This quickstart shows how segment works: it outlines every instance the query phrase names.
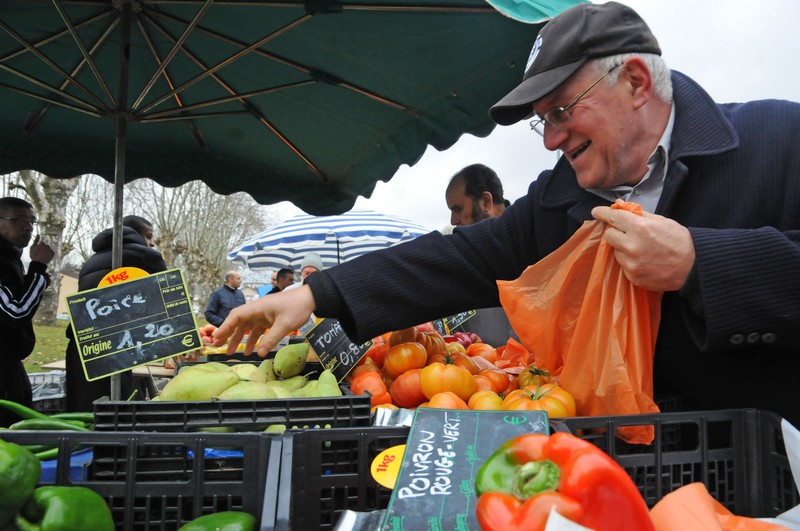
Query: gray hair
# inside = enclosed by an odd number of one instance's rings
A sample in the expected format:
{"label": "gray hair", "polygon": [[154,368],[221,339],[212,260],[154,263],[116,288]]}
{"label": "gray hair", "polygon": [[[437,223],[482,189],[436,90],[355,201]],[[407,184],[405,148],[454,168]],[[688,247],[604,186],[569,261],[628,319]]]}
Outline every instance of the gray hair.
{"label": "gray hair", "polygon": [[[666,103],[672,103],[672,91],[671,74],[670,70],[661,56],[655,54],[635,53],[628,53],[604,57],[593,60],[591,63],[601,74],[607,72],[616,65],[621,64],[633,57],[639,57],[645,62],[652,74],[654,91],[657,97]],[[607,86],[613,86],[618,80],[620,69],[614,69],[605,79]]]}

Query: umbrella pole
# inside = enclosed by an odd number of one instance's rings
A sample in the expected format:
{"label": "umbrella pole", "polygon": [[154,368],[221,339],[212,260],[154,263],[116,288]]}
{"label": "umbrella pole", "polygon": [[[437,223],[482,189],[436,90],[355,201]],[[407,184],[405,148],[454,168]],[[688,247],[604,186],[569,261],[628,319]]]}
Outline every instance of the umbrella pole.
{"label": "umbrella pole", "polygon": [[[120,45],[120,79],[118,105],[118,111],[116,119],[115,168],[114,220],[112,238],[112,269],[122,267],[122,234],[123,200],[124,185],[126,176],[125,171],[127,132],[127,110],[130,46],[131,6],[129,1],[123,1],[120,7],[121,11],[121,31],[122,41]],[[110,376],[110,399],[115,402],[121,399],[121,384],[119,374]]]}

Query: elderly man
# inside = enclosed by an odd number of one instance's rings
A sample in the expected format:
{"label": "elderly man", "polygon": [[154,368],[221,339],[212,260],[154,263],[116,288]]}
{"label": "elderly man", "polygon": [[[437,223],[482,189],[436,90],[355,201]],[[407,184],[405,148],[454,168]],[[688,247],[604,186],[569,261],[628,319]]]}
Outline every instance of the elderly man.
{"label": "elderly man", "polygon": [[[0,329],[5,339],[0,347],[0,399],[10,400],[32,408],[32,391],[30,382],[22,361],[32,353],[36,340],[33,325],[33,318],[51,278],[46,272],[47,266],[54,256],[54,250],[37,235],[29,252],[31,261],[26,273],[21,260],[22,251],[32,240],[35,227],[38,223],[33,206],[26,201],[13,197],[2,197],[0,201]],[[20,418],[5,408],[0,408],[0,427],[6,427]]]}
{"label": "elderly man", "polygon": [[[638,14],[624,5],[612,2],[578,5],[552,19],[538,34],[521,83],[490,110],[492,118],[504,125],[528,118],[543,129],[545,147],[564,153],[553,169],[543,172],[525,195],[499,216],[445,235],[432,233],[400,246],[369,254],[310,276],[304,287],[233,312],[217,333],[215,344],[232,335],[236,344],[246,330],[272,328],[258,346],[262,356],[288,331],[304,323],[310,313],[337,317],[350,337],[361,341],[387,331],[467,309],[498,305],[497,279],[510,280],[566,242],[585,220],[596,219],[610,225],[605,236],[626,276],[637,286],[663,293],[654,364],[655,393],[677,395],[687,408],[709,409],[753,407],[773,411],[800,425],[800,400],[794,399],[800,375],[800,157],[800,103],[773,100],[719,105],[689,77],[666,68],[656,39]],[[642,204],[645,216],[609,208],[617,198]]]}
{"label": "elderly man", "polygon": [[239,289],[242,283],[241,274],[234,270],[226,272],[225,279],[225,283],[214,291],[209,298],[204,314],[208,323],[218,326],[224,321],[232,309],[245,303],[244,295]]}

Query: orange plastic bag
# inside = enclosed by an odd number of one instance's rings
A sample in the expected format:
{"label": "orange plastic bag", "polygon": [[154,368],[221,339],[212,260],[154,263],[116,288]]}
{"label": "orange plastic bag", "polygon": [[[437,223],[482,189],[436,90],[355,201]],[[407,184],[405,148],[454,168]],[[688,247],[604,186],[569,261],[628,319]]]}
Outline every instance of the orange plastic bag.
{"label": "orange plastic bag", "polygon": [[[558,382],[575,397],[578,415],[597,416],[659,412],[653,400],[653,355],[660,317],[661,294],[633,286],[625,276],[603,236],[608,225],[598,221],[586,221],[580,229],[561,247],[524,271],[517,280],[498,282],[501,303],[521,342],[531,351],[537,366],[558,377]],[[621,427],[618,434],[630,443],[647,444],[653,442],[653,426]],[[633,202],[612,205],[641,215],[641,207]]]}
{"label": "orange plastic bag", "polygon": [[663,497],[651,510],[650,514],[656,531],[683,531],[687,530],[704,531],[791,531],[788,527],[772,523],[764,522],[752,518],[735,515],[711,496],[703,483],[692,483],[679,488]]}

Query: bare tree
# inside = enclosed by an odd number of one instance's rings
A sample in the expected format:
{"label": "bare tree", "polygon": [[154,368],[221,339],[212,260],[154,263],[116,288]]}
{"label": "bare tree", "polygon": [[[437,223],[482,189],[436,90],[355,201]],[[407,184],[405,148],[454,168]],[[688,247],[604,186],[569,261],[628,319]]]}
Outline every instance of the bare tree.
{"label": "bare tree", "polygon": [[18,172],[21,184],[34,207],[40,220],[39,233],[54,249],[55,254],[48,269],[52,280],[35,315],[34,322],[41,325],[55,325],[58,306],[61,276],[61,267],[62,257],[71,251],[70,244],[64,245],[63,234],[66,223],[66,211],[69,198],[78,183],[78,178],[66,179],[53,179],[34,171],[28,170]]}
{"label": "bare tree", "polygon": [[64,241],[69,244],[72,253],[64,258],[77,269],[93,254],[91,246],[93,237],[101,231],[113,226],[114,206],[114,186],[97,175],[82,175],[69,200],[64,235]]}
{"label": "bare tree", "polygon": [[277,216],[267,207],[259,205],[249,195],[242,193],[227,196],[216,194],[202,182],[194,181],[177,188],[164,188],[149,180],[138,180],[127,186],[127,209],[137,208],[139,214],[151,220],[155,224],[157,248],[161,251],[168,266],[182,268],[189,291],[200,308],[204,308],[210,292],[221,284],[224,274],[232,265],[226,254],[245,238],[275,222]]}

